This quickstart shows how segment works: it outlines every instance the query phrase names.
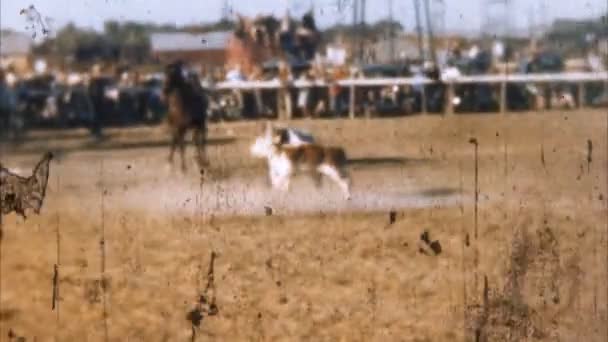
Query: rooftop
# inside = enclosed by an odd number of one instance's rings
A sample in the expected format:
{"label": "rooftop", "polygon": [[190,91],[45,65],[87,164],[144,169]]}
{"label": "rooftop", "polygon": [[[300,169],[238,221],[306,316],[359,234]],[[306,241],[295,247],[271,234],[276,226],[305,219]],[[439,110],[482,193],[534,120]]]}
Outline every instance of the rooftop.
{"label": "rooftop", "polygon": [[26,34],[14,32],[6,31],[0,31],[0,56],[8,56],[21,55],[28,54],[30,50],[32,44],[32,40],[30,36]]}

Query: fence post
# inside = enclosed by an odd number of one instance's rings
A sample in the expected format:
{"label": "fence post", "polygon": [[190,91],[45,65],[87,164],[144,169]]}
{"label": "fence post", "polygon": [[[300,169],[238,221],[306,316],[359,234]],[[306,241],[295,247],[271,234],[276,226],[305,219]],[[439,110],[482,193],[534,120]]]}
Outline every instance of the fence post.
{"label": "fence post", "polygon": [[544,111],[546,110],[547,102],[544,86],[543,88],[542,83],[536,82],[532,84],[536,87],[537,91],[535,102],[536,102],[535,111],[539,112]]}
{"label": "fence post", "polygon": [[585,104],[585,85],[584,81],[580,81],[578,84],[578,108],[583,108]]}
{"label": "fence post", "polygon": [[276,91],[276,104],[277,118],[278,120],[282,120],[283,119],[283,115],[282,104],[283,100],[281,95],[281,91],[280,88],[277,88]]}
{"label": "fence post", "polygon": [[349,108],[349,117],[350,119],[354,119],[355,117],[355,85],[351,83],[350,88]]}
{"label": "fence post", "polygon": [[505,114],[507,110],[506,87],[507,89],[507,84],[505,80],[504,80],[500,82],[500,112],[501,114]]}
{"label": "fence post", "polygon": [[421,110],[422,114],[427,114],[427,105],[426,88],[426,84],[424,83],[422,84],[421,99]]}
{"label": "fence post", "polygon": [[608,78],[604,80],[603,87],[603,93],[604,95],[608,94]]}
{"label": "fence post", "polygon": [[446,82],[446,100],[444,112],[445,115],[450,115],[454,114],[454,106],[453,102],[454,98],[454,84],[451,80]]}
{"label": "fence post", "polygon": [[294,106],[293,105],[291,88],[289,87],[285,87],[285,100],[286,106],[285,104],[286,110],[286,118],[287,120],[291,120],[293,115]]}

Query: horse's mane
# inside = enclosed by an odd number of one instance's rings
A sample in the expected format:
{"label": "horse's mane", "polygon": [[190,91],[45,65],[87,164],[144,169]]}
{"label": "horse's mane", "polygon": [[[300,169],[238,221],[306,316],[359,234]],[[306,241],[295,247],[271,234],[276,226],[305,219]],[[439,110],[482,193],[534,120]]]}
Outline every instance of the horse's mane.
{"label": "horse's mane", "polygon": [[302,18],[301,26],[312,31],[317,31],[316,23],[312,11],[308,11],[310,12],[305,13]]}
{"label": "horse's mane", "polygon": [[196,74],[189,74],[188,76],[184,76],[183,71],[183,62],[179,61],[167,65],[165,72],[166,79],[163,91],[166,97],[175,92],[177,92],[180,96],[190,114],[197,117],[205,115],[207,105],[207,101],[205,91],[202,87],[199,79]]}
{"label": "horse's mane", "polygon": [[173,90],[183,88],[185,85],[185,81],[182,74],[183,63],[180,61],[176,61],[167,65],[165,68],[165,79],[163,88],[163,92],[167,95]]}

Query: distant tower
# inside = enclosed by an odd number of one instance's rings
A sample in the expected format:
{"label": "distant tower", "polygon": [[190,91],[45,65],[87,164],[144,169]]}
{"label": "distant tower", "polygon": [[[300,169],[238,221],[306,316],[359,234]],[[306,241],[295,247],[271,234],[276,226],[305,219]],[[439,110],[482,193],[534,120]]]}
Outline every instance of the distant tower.
{"label": "distant tower", "polygon": [[481,31],[482,35],[487,35],[501,37],[509,36],[510,28],[510,16],[512,0],[483,0],[483,14]]}
{"label": "distant tower", "polygon": [[229,0],[223,0],[223,2],[221,10],[221,17],[222,21],[227,21],[230,19],[231,15],[231,6]]}

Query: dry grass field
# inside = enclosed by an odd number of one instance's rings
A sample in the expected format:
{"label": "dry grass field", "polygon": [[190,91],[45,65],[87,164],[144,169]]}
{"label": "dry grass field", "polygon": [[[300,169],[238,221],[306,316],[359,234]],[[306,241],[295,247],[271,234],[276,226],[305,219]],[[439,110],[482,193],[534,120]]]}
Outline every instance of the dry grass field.
{"label": "dry grass field", "polygon": [[[32,214],[26,221],[11,214],[3,218],[0,289],[0,341],[8,341],[10,335],[33,341],[191,341],[193,324],[186,318],[205,292],[211,253],[217,253],[213,271],[213,287],[206,297],[216,299],[217,315],[203,315],[195,334],[196,341],[607,341],[608,308],[607,113],[592,110],[498,115],[417,116],[399,119],[295,121],[292,125],[310,129],[323,143],[344,145],[352,160],[353,200],[346,204],[333,184],[327,181],[319,191],[306,176],[298,178],[289,194],[276,194],[266,187],[264,163],[246,154],[252,137],[261,130],[261,122],[218,124],[211,127],[210,170],[201,177],[193,164],[186,177],[166,169],[167,139],[161,127],[109,130],[109,140],[94,144],[85,131],[33,132],[29,141],[15,148],[2,147],[2,163],[27,173],[46,148],[55,151],[45,206],[39,216]],[[437,255],[420,239],[424,230],[442,246]],[[58,264],[56,309],[52,310],[54,265]],[[477,156],[471,138],[478,142]],[[476,175],[479,196],[475,201]]]}

